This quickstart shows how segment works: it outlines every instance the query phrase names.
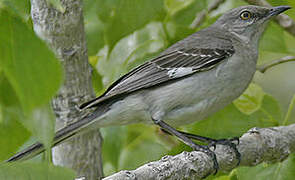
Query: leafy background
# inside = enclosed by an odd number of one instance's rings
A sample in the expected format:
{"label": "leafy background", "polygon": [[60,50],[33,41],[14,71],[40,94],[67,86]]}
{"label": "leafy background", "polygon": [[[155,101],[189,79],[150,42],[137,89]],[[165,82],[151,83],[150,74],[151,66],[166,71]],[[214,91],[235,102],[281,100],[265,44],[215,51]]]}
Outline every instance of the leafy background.
{"label": "leafy background", "polygon": [[[199,11],[207,8],[211,1],[204,0],[84,0],[84,7],[85,25],[90,63],[93,67],[93,86],[97,95],[101,94],[107,87],[119,77],[135,66],[155,56],[175,42],[213,23],[223,12],[246,3],[241,0],[227,0],[216,10],[207,15],[204,23],[196,29],[189,28]],[[54,133],[54,116],[50,108],[50,100],[55,94],[62,82],[62,71],[59,62],[45,44],[34,34],[30,17],[30,0],[0,0],[0,161],[4,160],[22,148],[36,140],[40,141],[48,147]],[[292,103],[295,90],[294,75],[295,64],[291,62],[273,68],[263,74],[257,72],[254,79],[254,83],[250,85],[247,91],[236,101],[207,119],[188,126],[179,127],[183,130],[215,138],[222,138],[238,136],[255,126],[262,127],[292,124],[295,119]],[[101,129],[104,139],[103,149],[104,173],[108,175],[123,169],[133,169],[152,160],[157,160],[167,154],[176,154],[185,150],[190,150],[174,138],[162,133],[157,127],[138,124],[129,126],[111,127]],[[71,179],[75,176],[74,171],[42,162],[41,157],[24,163],[6,164],[0,164],[0,179],[44,179],[48,178]],[[239,167],[229,173],[221,173],[207,178],[220,180],[235,179],[247,180],[252,179],[293,179],[295,175],[295,156],[291,155],[285,162],[273,164],[262,164],[256,167]],[[271,22],[260,43],[259,65],[285,56],[295,54],[295,38],[275,23]],[[289,5],[295,7],[294,0],[268,0],[273,5]],[[58,0],[47,0],[60,11],[64,10]],[[295,20],[294,10],[290,10],[286,13]]]}

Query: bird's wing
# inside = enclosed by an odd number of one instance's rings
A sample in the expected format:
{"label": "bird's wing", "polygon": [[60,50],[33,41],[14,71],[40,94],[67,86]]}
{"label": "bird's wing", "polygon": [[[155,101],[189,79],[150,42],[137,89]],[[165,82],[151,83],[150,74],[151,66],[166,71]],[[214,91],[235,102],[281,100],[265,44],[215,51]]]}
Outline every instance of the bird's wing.
{"label": "bird's wing", "polygon": [[103,101],[112,97],[129,93],[142,89],[148,88],[176,79],[198,72],[205,71],[211,69],[217,65],[222,61],[227,58],[233,55],[234,51],[234,48],[222,49],[203,49],[194,48],[187,50],[181,49],[172,51],[149,61],[139,66],[123,76],[111,85],[103,95],[81,105],[80,107],[81,109],[90,108],[96,106]]}

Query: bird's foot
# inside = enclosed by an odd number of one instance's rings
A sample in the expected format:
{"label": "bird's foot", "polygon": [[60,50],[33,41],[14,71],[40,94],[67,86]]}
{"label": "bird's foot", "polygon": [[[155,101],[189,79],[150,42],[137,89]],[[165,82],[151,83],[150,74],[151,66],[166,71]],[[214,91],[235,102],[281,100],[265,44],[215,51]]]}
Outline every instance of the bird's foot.
{"label": "bird's foot", "polygon": [[217,174],[218,170],[219,170],[219,166],[217,160],[216,154],[211,150],[210,150],[209,146],[202,146],[198,145],[193,147],[192,146],[193,150],[202,152],[206,154],[212,159],[213,163],[214,175]]}
{"label": "bird's foot", "polygon": [[238,161],[237,165],[236,165],[237,167],[240,163],[241,159],[241,155],[237,148],[237,146],[239,143],[239,138],[237,137],[233,137],[235,138],[227,139],[219,139],[217,140],[213,139],[209,140],[209,147],[213,147],[212,146],[215,148],[217,144],[228,146],[232,149],[234,150],[236,157]]}

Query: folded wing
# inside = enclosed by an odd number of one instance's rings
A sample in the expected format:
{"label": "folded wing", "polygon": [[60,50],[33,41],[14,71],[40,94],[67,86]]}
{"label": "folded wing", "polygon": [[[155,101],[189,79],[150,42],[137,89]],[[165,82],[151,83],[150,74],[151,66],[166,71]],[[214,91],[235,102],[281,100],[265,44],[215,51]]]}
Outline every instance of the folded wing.
{"label": "folded wing", "polygon": [[103,95],[88,102],[81,105],[80,107],[81,109],[90,108],[96,106],[106,100],[111,98],[115,96],[127,94],[139,90],[148,88],[174,80],[178,79],[185,76],[195,73],[212,69],[225,59],[233,55],[234,51],[234,48],[224,49],[195,49],[193,48],[188,50],[181,49],[173,51],[158,57],[139,66],[132,70],[128,73],[123,76],[111,85]]}

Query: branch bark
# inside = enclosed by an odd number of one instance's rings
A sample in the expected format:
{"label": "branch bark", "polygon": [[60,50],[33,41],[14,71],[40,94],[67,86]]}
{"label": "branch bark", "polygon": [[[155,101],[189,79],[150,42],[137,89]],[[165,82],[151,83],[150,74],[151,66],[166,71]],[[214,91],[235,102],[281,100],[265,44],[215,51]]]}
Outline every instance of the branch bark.
{"label": "branch bark", "polygon": [[[139,179],[143,180],[176,179],[201,179],[213,173],[214,172],[212,158],[201,152],[194,151],[190,152],[184,152],[175,156],[164,156],[160,161],[151,162],[140,167],[135,170],[127,171],[121,171],[103,179],[104,180]],[[292,125],[269,128],[253,128],[239,138],[240,142],[237,146],[238,149],[241,154],[241,159],[240,166],[254,166],[262,162],[266,162],[271,163],[283,161],[287,158],[289,154],[295,151],[295,124]],[[237,161],[234,151],[230,147],[222,145],[217,145],[214,151],[216,154],[220,169],[220,171],[229,171],[236,167]]]}
{"label": "branch bark", "polygon": [[[275,17],[275,21],[283,28],[292,35],[295,36],[295,23],[292,18],[285,14],[279,14],[279,15]],[[271,5],[265,0],[245,0],[247,3],[255,5],[262,6],[271,7]]]}
{"label": "branch bark", "polygon": [[[94,95],[91,80],[91,68],[88,63],[88,58],[84,28],[83,15],[82,0],[60,0],[65,11],[61,12],[55,9],[44,0],[31,0],[31,14],[36,34],[46,42],[60,60],[64,70],[64,83],[59,92],[52,102],[53,109],[56,115],[56,129],[62,128],[68,124],[79,119],[84,115],[75,108],[76,105],[91,99]],[[102,176],[101,147],[102,139],[100,134],[97,130],[82,135],[53,149],[53,162],[58,165],[66,166],[75,170],[78,176],[83,176],[89,179],[100,179]]]}

